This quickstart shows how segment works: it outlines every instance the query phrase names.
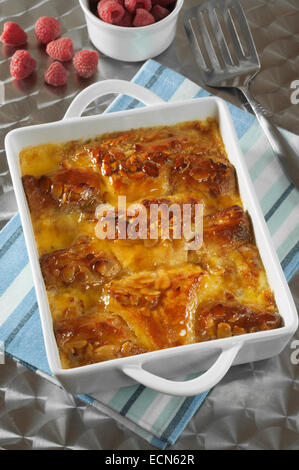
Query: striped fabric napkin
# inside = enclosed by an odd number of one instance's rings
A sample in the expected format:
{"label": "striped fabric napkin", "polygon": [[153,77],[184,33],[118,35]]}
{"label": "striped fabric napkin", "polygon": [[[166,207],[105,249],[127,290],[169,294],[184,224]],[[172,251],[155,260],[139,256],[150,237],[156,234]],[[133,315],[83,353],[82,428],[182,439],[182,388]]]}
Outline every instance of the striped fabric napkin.
{"label": "striped fabric napkin", "polygon": [[[1,261],[0,282],[0,338],[4,343],[6,353],[38,373],[55,382],[51,376],[46,357],[32,277],[19,216],[17,214],[0,234],[0,257]],[[230,110],[241,144],[273,241],[288,281],[299,266],[299,193],[285,176],[276,158],[273,154],[261,129],[253,116],[229,104]],[[159,394],[140,385],[104,392],[95,397],[81,396],[83,400],[116,419],[158,448],[165,449],[174,443],[206,397],[207,393],[188,398],[173,397]],[[144,64],[134,79],[135,82],[150,89],[166,101],[174,101],[205,96],[209,94],[189,80],[154,61],[150,60]],[[126,96],[119,96],[107,110],[109,112],[143,106],[138,101]],[[299,137],[286,132],[287,137],[299,151]],[[178,115],[178,121],[184,118]]]}

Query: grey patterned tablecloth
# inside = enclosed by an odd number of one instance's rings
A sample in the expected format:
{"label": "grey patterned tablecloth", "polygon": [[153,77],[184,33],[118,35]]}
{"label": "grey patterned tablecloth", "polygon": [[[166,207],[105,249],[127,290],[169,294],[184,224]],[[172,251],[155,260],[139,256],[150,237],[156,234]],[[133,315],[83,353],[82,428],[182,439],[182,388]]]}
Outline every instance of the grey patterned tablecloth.
{"label": "grey patterned tablecloth", "polygon": [[[299,364],[292,364],[291,357],[294,343],[290,342],[282,354],[270,360],[234,367],[208,397],[173,448],[178,449],[299,449]],[[110,418],[105,416],[22,366],[7,358],[5,364],[0,366],[0,449],[151,449],[151,446]],[[267,110],[277,124],[299,134],[299,105],[292,105],[290,99],[292,81],[299,79],[299,0],[242,0],[250,23],[262,63],[262,70],[252,86],[256,98]],[[0,80],[5,83],[6,104],[0,108],[0,227],[4,226],[17,210],[3,146],[5,134],[15,127],[60,119],[74,96],[80,89],[96,80],[111,78],[131,79],[141,64],[124,63],[101,56],[98,74],[88,82],[78,81],[73,74],[66,88],[54,89],[44,85],[41,71],[21,83],[9,79],[8,66],[11,50],[2,45],[0,49]],[[42,48],[38,48],[34,40],[34,24],[39,15],[60,17],[63,29],[74,41],[76,49],[90,46],[83,16],[77,0],[0,0],[0,31],[6,20],[16,21],[28,32],[30,48],[41,64],[40,70],[46,67],[48,59]],[[196,81],[198,78],[184,33],[180,22],[176,40],[169,49],[159,56],[157,60]],[[298,307],[299,303],[299,272],[289,283]],[[111,100],[111,96],[96,103],[97,111],[102,111]],[[241,104],[236,96],[222,92],[218,93],[236,104]],[[184,9],[200,1],[185,0]]]}

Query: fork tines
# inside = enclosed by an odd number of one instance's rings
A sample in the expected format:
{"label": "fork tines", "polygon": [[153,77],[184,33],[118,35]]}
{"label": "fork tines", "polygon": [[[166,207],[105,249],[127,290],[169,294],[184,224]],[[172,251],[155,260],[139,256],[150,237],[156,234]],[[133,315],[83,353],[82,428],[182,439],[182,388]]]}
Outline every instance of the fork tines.
{"label": "fork tines", "polygon": [[259,61],[250,30],[242,7],[238,0],[211,0],[201,5],[194,7],[187,11],[184,17],[184,23],[186,32],[195,54],[196,60],[200,68],[206,70],[220,70],[224,67],[229,69],[237,66],[250,59],[256,66],[259,65]]}

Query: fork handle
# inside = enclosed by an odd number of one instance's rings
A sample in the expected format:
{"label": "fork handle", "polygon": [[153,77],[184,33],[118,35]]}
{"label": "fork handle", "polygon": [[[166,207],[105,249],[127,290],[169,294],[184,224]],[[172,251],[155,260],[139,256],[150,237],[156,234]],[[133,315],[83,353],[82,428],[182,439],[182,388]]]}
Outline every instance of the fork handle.
{"label": "fork handle", "polygon": [[296,152],[276,126],[272,124],[268,118],[264,115],[258,105],[253,98],[247,87],[240,87],[239,89],[241,90],[249,103],[266,135],[271,146],[274,152],[278,157],[287,175],[296,188],[299,189],[299,151]]}

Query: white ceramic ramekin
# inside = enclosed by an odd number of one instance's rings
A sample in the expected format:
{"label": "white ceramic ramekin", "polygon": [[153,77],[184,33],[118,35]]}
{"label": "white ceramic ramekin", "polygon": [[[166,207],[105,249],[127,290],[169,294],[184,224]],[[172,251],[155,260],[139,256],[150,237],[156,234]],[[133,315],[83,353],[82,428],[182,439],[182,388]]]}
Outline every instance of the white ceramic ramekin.
{"label": "white ceramic ramekin", "polygon": [[97,49],[106,55],[115,59],[134,62],[146,60],[156,56],[163,52],[171,43],[175,37],[178,15],[182,7],[184,0],[177,0],[174,10],[164,19],[154,24],[142,27],[123,27],[109,24],[101,20],[90,11],[88,4],[88,0],[78,0],[85,15],[89,36],[91,41]]}
{"label": "white ceramic ramekin", "polygon": [[[83,90],[74,100],[62,121],[26,127],[9,132],[5,140],[6,151],[21,218],[35,285],[42,325],[45,344],[50,369],[63,386],[73,393],[88,393],[96,395],[99,391],[108,390],[138,382],[155,390],[173,395],[190,396],[203,392],[219,382],[231,365],[265,359],[280,353],[297,329],[298,319],[294,303],[275,251],[242,154],[228,109],[224,101],[215,97],[196,99],[175,103],[166,103],[148,90],[133,83],[119,80],[109,80],[98,82]],[[102,133],[156,125],[169,125],[184,121],[208,118],[213,117],[219,119],[220,131],[231,163],[235,166],[242,200],[252,219],[257,245],[284,324],[282,328],[172,348],[66,370],[62,369],[52,326],[52,319],[42,275],[28,207],[22,183],[19,159],[19,153],[24,147],[51,142],[61,142],[73,139],[89,138]],[[134,97],[147,104],[146,107],[96,116],[80,117],[85,107],[95,99],[108,93],[123,93]],[[205,370],[208,370],[197,378],[189,381],[177,381],[169,380]]]}

